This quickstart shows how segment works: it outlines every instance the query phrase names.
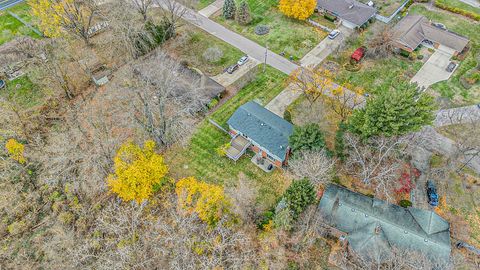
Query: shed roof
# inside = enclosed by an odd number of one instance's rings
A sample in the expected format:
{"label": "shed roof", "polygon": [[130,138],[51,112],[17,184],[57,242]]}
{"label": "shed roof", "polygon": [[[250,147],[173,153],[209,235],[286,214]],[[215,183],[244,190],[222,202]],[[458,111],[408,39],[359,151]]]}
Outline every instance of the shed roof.
{"label": "shed roof", "polygon": [[[332,226],[348,234],[347,238],[352,248],[360,254],[369,255],[373,252],[373,256],[382,257],[385,252],[385,247],[392,246],[421,251],[433,258],[448,259],[450,252],[450,228],[449,223],[432,211],[413,208],[405,208],[363,195],[335,185],[329,185],[320,202],[319,207],[327,222]],[[381,228],[380,232],[375,228]]]}
{"label": "shed roof", "polygon": [[469,41],[468,39],[450,31],[433,26],[426,17],[419,15],[408,15],[396,24],[393,30],[394,35],[397,42],[413,50],[418,47],[423,40],[427,39],[431,41],[436,42],[460,52],[463,50]]}
{"label": "shed roof", "polygon": [[317,5],[318,8],[324,9],[335,14],[337,16],[342,19],[350,22],[358,26],[361,26],[367,22],[371,18],[375,15],[376,9],[360,2],[353,0],[318,0]]}
{"label": "shed roof", "polygon": [[258,144],[272,154],[279,160],[284,161],[289,147],[288,139],[293,132],[293,125],[287,121],[261,106],[261,105],[253,101],[251,101],[239,107],[227,122],[230,127],[240,132]]}

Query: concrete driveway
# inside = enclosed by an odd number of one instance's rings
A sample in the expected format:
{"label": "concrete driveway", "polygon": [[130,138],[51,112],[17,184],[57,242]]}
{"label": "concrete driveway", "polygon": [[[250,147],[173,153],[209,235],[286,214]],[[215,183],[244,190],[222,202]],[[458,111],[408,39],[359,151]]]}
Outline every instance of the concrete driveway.
{"label": "concrete driveway", "polygon": [[450,62],[451,57],[453,56],[453,52],[445,48],[439,48],[433,53],[427,61],[417,73],[411,80],[412,83],[415,82],[417,83],[419,87],[423,87],[426,89],[433,84],[441,81],[448,80],[453,73],[446,71],[446,68]]}

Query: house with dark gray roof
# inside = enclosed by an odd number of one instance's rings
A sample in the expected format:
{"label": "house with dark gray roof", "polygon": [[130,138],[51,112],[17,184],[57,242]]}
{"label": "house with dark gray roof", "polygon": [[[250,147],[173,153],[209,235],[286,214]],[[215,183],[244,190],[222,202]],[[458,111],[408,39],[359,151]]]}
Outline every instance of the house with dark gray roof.
{"label": "house with dark gray roof", "polygon": [[405,51],[410,52],[414,50],[421,44],[428,46],[432,46],[437,49],[441,46],[443,46],[450,50],[453,50],[457,54],[463,51],[469,42],[467,38],[445,29],[433,25],[426,17],[419,15],[408,15],[401,19],[393,29],[394,43],[396,47]]}
{"label": "house with dark gray roof", "polygon": [[369,20],[375,16],[377,12],[376,8],[367,5],[357,1],[353,0],[317,0],[317,9],[332,15],[340,19],[343,25],[348,28],[353,29],[360,27],[366,24]]}
{"label": "house with dark gray roof", "polygon": [[230,147],[227,151],[227,156],[234,160],[238,160],[248,148],[252,149],[258,155],[267,160],[277,167],[281,167],[286,164],[290,153],[289,138],[293,131],[293,125],[262,106],[254,101],[251,101],[238,108],[227,122],[229,126],[230,132],[232,139]]}
{"label": "house with dark gray roof", "polygon": [[448,260],[451,251],[450,234],[450,224],[434,212],[411,207],[405,208],[374,198],[369,197],[332,184],[327,187],[320,201],[319,210],[325,221],[329,225],[343,233],[348,242],[348,246],[361,256],[373,257],[377,260],[389,255],[393,247],[423,252],[428,257],[439,260]]}

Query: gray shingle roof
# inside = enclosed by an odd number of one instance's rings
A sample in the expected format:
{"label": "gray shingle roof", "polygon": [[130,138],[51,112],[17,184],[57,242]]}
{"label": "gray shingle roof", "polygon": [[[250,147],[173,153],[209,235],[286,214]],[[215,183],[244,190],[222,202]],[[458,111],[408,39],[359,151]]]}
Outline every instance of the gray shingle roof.
{"label": "gray shingle roof", "polygon": [[426,17],[419,15],[408,15],[396,24],[393,30],[394,35],[397,42],[406,46],[413,50],[418,47],[423,40],[427,39],[431,41],[436,42],[460,52],[465,48],[469,41],[468,39],[450,31],[441,29],[432,25],[431,24]]}
{"label": "gray shingle roof", "polygon": [[324,9],[335,14],[337,16],[344,20],[348,21],[357,25],[360,26],[367,22],[371,18],[375,15],[376,9],[360,2],[353,0],[318,0],[317,5],[318,9]]}
{"label": "gray shingle roof", "polygon": [[[384,255],[386,245],[415,250],[419,250],[432,257],[447,260],[450,254],[450,238],[449,223],[432,211],[413,208],[408,209],[357,193],[335,185],[329,185],[322,197],[319,207],[322,214],[330,225],[348,234],[347,238],[352,248],[360,254],[370,255],[373,251],[378,258]],[[381,233],[374,231],[377,227],[381,228]]]}
{"label": "gray shingle roof", "polygon": [[272,154],[281,161],[284,161],[289,145],[288,140],[293,131],[293,125],[255,102],[251,101],[239,107],[227,122],[229,126],[251,139]]}

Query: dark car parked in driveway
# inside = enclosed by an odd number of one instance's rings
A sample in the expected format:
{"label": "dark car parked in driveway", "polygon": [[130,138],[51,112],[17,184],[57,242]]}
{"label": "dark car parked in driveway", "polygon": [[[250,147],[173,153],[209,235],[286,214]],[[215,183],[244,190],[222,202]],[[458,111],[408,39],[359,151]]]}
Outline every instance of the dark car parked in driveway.
{"label": "dark car parked in driveway", "polygon": [[446,71],[451,72],[453,72],[454,68],[455,70],[456,64],[454,62],[450,62],[446,69]]}
{"label": "dark car parked in driveway", "polygon": [[428,203],[432,206],[438,206],[438,196],[437,191],[435,185],[432,180],[428,180],[427,183],[427,191]]}
{"label": "dark car parked in driveway", "polygon": [[233,72],[239,68],[239,65],[237,64],[235,64],[231,66],[227,69],[227,73],[231,74],[235,73]]}

